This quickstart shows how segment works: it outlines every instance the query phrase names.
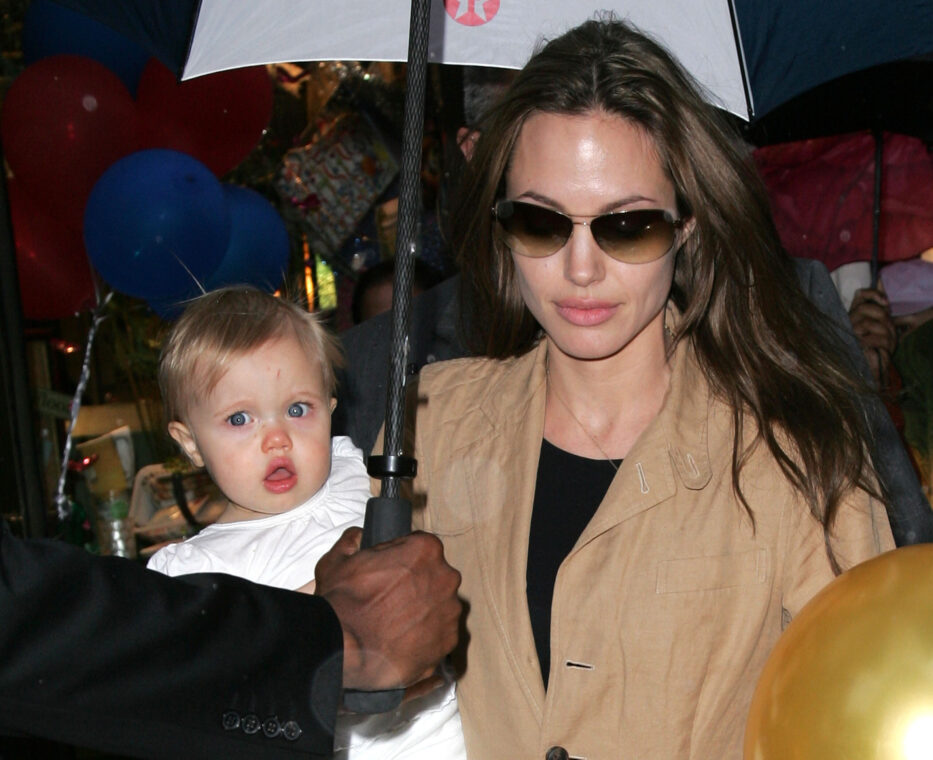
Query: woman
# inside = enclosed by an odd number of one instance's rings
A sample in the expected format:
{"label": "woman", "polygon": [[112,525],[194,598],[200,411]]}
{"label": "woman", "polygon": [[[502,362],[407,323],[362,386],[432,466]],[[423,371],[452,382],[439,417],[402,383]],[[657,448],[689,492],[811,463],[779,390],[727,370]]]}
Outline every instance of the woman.
{"label": "woman", "polygon": [[415,423],[416,493],[425,503],[416,522],[441,536],[451,563],[463,573],[469,643],[458,691],[469,755],[476,758],[738,758],[748,704],[760,669],[785,624],[833,574],[894,545],[868,460],[858,386],[796,282],[792,265],[779,244],[760,181],[737,141],[668,53],[620,21],[591,21],[551,42],[530,61],[484,125],[453,223],[468,303],[475,304],[476,346],[486,358],[439,363],[421,372]]}

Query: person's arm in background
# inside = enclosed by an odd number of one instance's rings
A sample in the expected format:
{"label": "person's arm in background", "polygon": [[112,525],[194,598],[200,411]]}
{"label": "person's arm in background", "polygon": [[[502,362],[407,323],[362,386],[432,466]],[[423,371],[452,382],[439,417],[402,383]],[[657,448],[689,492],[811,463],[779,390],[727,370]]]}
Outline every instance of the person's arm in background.
{"label": "person's arm in background", "polygon": [[[895,426],[879,397],[873,395],[866,399],[866,410],[873,439],[872,459],[881,482],[890,499],[889,520],[897,546],[919,543],[933,542],[933,513]],[[814,304],[837,325],[839,335],[847,350],[853,365],[859,368],[865,379],[870,380],[871,372],[839,295],[824,265],[819,261],[796,258],[795,263],[799,280],[805,292]]]}
{"label": "person's arm in background", "polygon": [[885,294],[879,289],[864,288],[856,291],[848,313],[852,330],[861,347],[876,387],[880,390],[885,388],[892,357],[897,343],[897,332]]}
{"label": "person's arm in background", "polygon": [[319,566],[318,597],[264,587],[225,575],[195,575],[172,579],[120,558],[99,558],[57,541],[14,539],[4,524],[0,533],[0,733],[30,735],[134,757],[255,759],[330,756],[334,722],[342,687],[381,688],[415,682],[454,646],[460,606],[455,595],[460,576],[442,561],[439,541],[422,533],[377,550],[355,553],[360,532],[347,533]]}

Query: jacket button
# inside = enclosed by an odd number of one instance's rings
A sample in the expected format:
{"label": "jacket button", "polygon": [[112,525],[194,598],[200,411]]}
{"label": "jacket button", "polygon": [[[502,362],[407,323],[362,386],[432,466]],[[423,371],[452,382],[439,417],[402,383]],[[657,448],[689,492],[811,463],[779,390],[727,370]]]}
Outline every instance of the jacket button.
{"label": "jacket button", "polygon": [[546,753],[545,760],[569,760],[569,756],[566,750],[560,746],[552,746]]}
{"label": "jacket button", "polygon": [[274,738],[280,733],[281,729],[279,722],[275,716],[271,716],[266,718],[262,723],[262,733],[268,738]]}
{"label": "jacket button", "polygon": [[289,720],[282,727],[282,733],[285,739],[289,741],[295,741],[302,735],[302,731],[297,722],[293,720]]}
{"label": "jacket button", "polygon": [[241,722],[241,729],[247,734],[254,734],[260,731],[262,725],[258,716],[254,714],[248,714],[243,716]]}
{"label": "jacket button", "polygon": [[222,717],[222,725],[225,730],[235,730],[239,728],[240,724],[240,715],[235,711],[230,710],[224,713]]}

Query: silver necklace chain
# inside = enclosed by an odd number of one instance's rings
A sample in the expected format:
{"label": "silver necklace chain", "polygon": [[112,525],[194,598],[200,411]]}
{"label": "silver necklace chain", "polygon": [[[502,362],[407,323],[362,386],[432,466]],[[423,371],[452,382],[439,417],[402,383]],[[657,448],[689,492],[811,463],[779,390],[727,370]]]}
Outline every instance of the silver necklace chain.
{"label": "silver necklace chain", "polygon": [[558,392],[555,386],[550,385],[549,367],[546,362],[546,371],[547,385],[551,390],[555,397],[582,431],[602,455],[605,460],[609,462],[615,472],[618,472],[619,467],[616,463],[605,451],[594,436],[587,429],[574,413]]}

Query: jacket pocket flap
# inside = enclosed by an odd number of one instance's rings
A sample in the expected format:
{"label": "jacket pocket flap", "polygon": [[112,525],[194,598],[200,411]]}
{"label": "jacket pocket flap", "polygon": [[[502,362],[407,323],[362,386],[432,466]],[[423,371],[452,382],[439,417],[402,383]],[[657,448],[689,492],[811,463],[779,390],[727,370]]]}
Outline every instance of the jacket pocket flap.
{"label": "jacket pocket flap", "polygon": [[740,553],[715,556],[674,559],[661,562],[658,567],[656,590],[657,594],[676,593],[720,589],[764,583],[770,575],[768,550],[764,547]]}

